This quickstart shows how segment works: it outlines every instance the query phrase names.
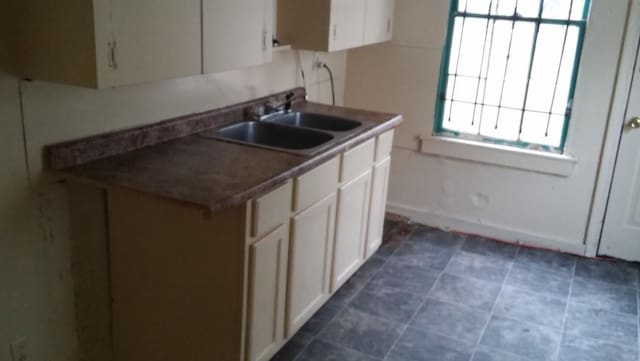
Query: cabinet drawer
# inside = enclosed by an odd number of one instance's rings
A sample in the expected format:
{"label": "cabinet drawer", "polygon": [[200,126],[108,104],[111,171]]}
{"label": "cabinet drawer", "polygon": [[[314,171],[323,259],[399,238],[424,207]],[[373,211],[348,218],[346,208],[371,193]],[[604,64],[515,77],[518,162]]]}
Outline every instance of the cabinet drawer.
{"label": "cabinet drawer", "polygon": [[304,209],[316,202],[321,200],[336,190],[338,182],[339,162],[339,158],[337,157],[305,174],[300,176],[295,180],[293,206],[293,211],[299,211]]}
{"label": "cabinet drawer", "polygon": [[395,131],[391,130],[377,137],[375,157],[375,162],[377,163],[382,161],[391,153],[393,142],[393,138],[394,132]]}
{"label": "cabinet drawer", "polygon": [[375,139],[372,139],[344,153],[342,157],[340,182],[344,182],[352,180],[361,175],[372,167],[373,163],[375,146]]}
{"label": "cabinet drawer", "polygon": [[289,217],[292,193],[292,185],[290,181],[285,185],[263,196],[252,201],[252,205],[251,215],[252,219],[251,224],[251,237],[261,237],[286,222]]}

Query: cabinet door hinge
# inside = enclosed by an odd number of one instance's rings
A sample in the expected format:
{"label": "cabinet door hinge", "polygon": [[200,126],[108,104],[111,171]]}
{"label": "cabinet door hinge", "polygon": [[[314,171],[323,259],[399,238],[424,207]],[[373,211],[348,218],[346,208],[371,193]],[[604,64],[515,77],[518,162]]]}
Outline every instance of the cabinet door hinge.
{"label": "cabinet door hinge", "polygon": [[116,55],[117,42],[114,40],[108,42],[108,64],[109,68],[116,70],[118,66]]}

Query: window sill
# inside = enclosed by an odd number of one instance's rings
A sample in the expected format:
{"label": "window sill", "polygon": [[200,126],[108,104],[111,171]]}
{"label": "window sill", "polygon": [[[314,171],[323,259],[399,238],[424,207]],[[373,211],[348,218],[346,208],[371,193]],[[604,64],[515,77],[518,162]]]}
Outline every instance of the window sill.
{"label": "window sill", "polygon": [[437,136],[420,136],[420,152],[429,154],[490,164],[511,168],[565,177],[572,176],[577,159],[568,155],[556,154],[526,149],[467,140]]}

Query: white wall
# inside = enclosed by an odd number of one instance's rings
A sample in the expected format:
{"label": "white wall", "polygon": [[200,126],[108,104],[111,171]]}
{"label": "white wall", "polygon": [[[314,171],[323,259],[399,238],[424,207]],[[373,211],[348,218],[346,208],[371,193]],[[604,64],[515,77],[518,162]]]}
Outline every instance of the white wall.
{"label": "white wall", "polygon": [[[147,124],[173,117],[217,108],[301,85],[296,53],[292,51],[276,52],[272,64],[218,74],[170,80],[129,87],[99,91],[41,82],[26,82],[0,74],[0,163],[0,260],[0,361],[10,361],[9,344],[14,340],[27,336],[31,361],[75,361],[76,353],[67,202],[64,186],[42,171],[42,153],[44,145],[95,134]],[[324,70],[311,71],[312,52],[301,52],[302,63],[307,71],[307,84],[311,101],[330,102],[329,79]],[[342,104],[346,63],[346,52],[320,55],[335,70],[338,104]],[[20,112],[20,91],[24,112]],[[22,117],[26,144],[23,139]]]}
{"label": "white wall", "polygon": [[[447,143],[429,154],[419,152],[421,136],[431,145],[440,58],[446,30],[448,2],[440,0],[397,0],[394,39],[392,43],[349,51],[345,100],[347,106],[402,113],[407,121],[397,132],[393,157],[389,202],[391,210],[411,217],[416,221],[444,228],[450,228],[491,237],[580,253],[585,251],[584,241],[598,167],[598,163],[612,95],[625,20],[628,1],[595,0],[588,26],[574,107],[563,164],[568,164],[569,170],[566,175],[552,175],[528,169],[530,160],[520,155],[508,153],[512,166],[498,165],[501,152],[478,158],[479,152],[461,151],[461,145]],[[471,153],[474,162],[460,153]],[[540,162],[545,163],[544,157],[535,156]]]}

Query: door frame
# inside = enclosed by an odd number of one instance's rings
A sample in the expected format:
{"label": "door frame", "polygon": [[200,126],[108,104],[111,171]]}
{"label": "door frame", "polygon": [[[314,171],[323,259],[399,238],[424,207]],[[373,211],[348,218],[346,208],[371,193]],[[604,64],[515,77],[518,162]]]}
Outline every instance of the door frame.
{"label": "door frame", "polygon": [[617,157],[622,134],[622,130],[626,121],[626,113],[633,77],[627,76],[634,73],[636,64],[636,57],[639,53],[640,37],[640,0],[630,0],[624,41],[618,66],[615,89],[611,104],[610,112],[599,163],[599,167],[587,229],[585,240],[585,257],[596,257],[599,248],[609,196],[614,174]]}

